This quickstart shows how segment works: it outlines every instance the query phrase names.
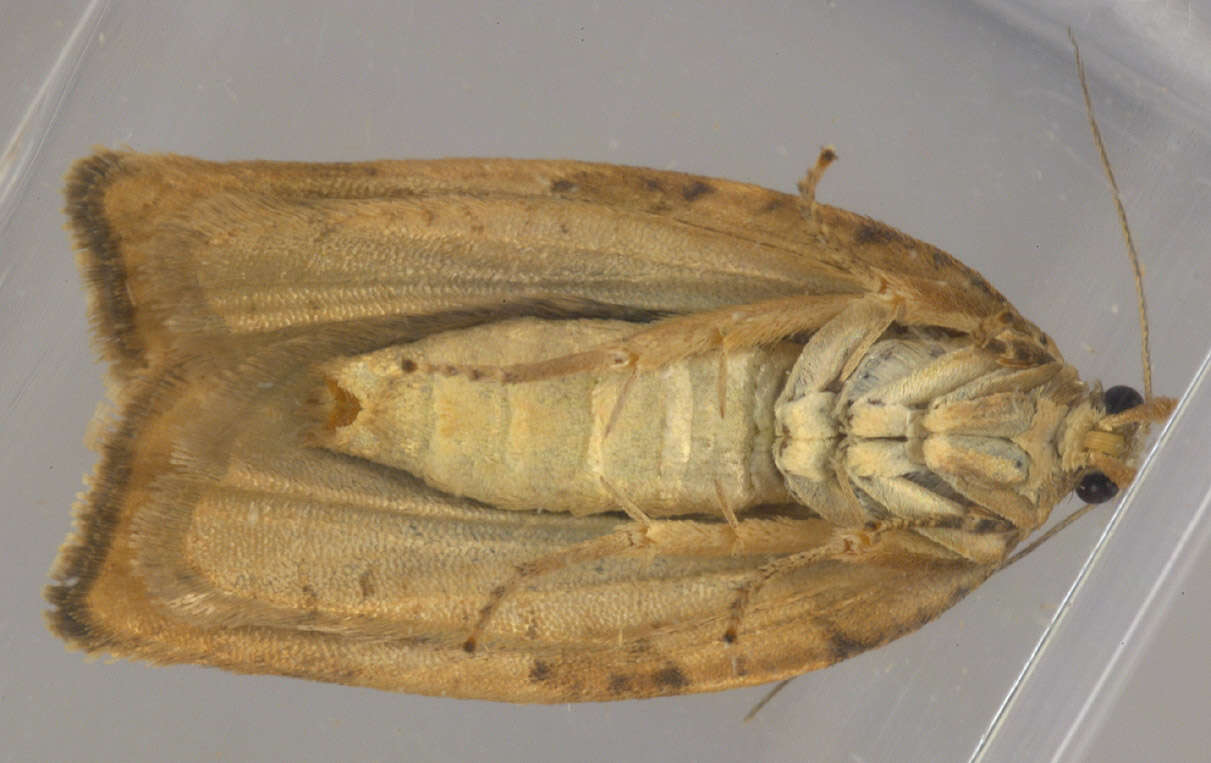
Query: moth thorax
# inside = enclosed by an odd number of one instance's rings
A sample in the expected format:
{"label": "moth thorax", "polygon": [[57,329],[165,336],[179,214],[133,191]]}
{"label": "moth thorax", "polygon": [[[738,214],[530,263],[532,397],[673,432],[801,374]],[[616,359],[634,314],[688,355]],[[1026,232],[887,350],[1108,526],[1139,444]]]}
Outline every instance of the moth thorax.
{"label": "moth thorax", "polygon": [[[914,332],[876,342],[847,378],[803,384],[813,373],[809,363],[798,363],[776,407],[775,463],[783,474],[792,496],[830,521],[847,526],[890,517],[943,525],[951,518],[958,527],[964,517],[988,518],[1005,530],[1034,528],[1044,520],[1055,498],[1049,489],[1061,467],[1057,444],[1068,407],[1049,398],[1062,364],[1022,370],[1004,368],[963,338],[927,332]],[[952,530],[925,532],[968,558],[985,552],[971,549],[970,539],[954,540]]]}

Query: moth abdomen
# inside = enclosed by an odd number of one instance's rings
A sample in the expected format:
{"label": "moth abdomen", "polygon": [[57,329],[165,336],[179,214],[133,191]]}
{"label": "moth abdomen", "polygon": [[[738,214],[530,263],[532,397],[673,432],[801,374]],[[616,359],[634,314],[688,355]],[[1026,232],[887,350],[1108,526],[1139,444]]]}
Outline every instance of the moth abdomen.
{"label": "moth abdomen", "polygon": [[774,402],[801,348],[789,343],[710,356],[693,356],[650,371],[572,373],[517,383],[503,383],[487,368],[548,358],[611,342],[635,330],[633,324],[613,321],[548,321],[524,319],[439,334],[421,341],[327,363],[322,370],[327,390],[313,444],[405,470],[445,493],[474,499],[501,509],[558,511],[581,515],[629,509],[650,517],[714,514],[789,501],[784,483],[773,462]]}

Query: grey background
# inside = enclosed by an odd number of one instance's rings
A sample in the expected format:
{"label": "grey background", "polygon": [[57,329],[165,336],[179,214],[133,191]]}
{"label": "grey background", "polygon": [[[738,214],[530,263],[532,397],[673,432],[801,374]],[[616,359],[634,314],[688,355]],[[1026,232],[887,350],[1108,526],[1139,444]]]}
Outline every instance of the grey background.
{"label": "grey background", "polygon": [[[596,3],[337,4],[314,2],[159,4],[7,0],[0,32],[0,318],[0,532],[4,585],[0,590],[0,754],[12,760],[443,760],[469,758],[511,760],[949,760],[1202,758],[1211,747],[1211,670],[1205,647],[1211,601],[1207,510],[1211,395],[1203,383],[1211,329],[1208,202],[1211,195],[1211,10],[1205,2],[799,2],[756,4],[643,3],[618,11]],[[532,707],[427,698],[198,668],[84,661],[43,629],[40,590],[93,456],[80,441],[103,389],[60,210],[60,181],[70,162],[97,144],[229,158],[350,159],[476,155],[577,158],[687,170],[790,190],[822,142],[836,143],[842,158],[820,187],[823,200],[872,215],[952,252],[984,273],[1026,314],[1050,332],[1086,377],[1139,383],[1133,287],[1073,73],[1066,24],[1082,39],[1100,120],[1147,269],[1158,393],[1189,394],[1134,490],[996,577],[920,633],[793,683],[749,725],[738,722],[765,689],[614,704]]]}

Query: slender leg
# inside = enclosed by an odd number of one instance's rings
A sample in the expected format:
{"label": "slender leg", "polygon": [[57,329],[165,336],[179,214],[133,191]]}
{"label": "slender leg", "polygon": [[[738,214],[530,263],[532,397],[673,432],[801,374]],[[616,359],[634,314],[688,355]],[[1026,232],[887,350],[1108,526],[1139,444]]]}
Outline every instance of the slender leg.
{"label": "slender leg", "polygon": [[752,519],[737,522],[736,526],[720,523],[689,520],[651,520],[624,524],[611,533],[552,553],[517,566],[512,576],[491,591],[463,645],[464,651],[473,652],[499,606],[529,581],[568,567],[604,558],[642,553],[657,553],[668,556],[707,557],[731,555],[739,543],[745,554],[789,554],[819,545],[835,532],[824,520]]}
{"label": "slender leg", "polygon": [[510,579],[492,590],[463,646],[467,653],[475,652],[480,637],[495,612],[504,600],[519,589],[526,581],[575,564],[583,564],[605,557],[618,555],[643,548],[651,543],[646,532],[648,525],[635,523],[621,527],[612,533],[568,548],[550,555],[536,559],[518,566]]}
{"label": "slender leg", "polygon": [[797,185],[800,192],[800,207],[804,217],[807,221],[813,232],[819,232],[820,224],[818,213],[818,205],[815,195],[815,190],[824,171],[838,158],[834,146],[824,146],[821,151],[814,166]]}
{"label": "slender leg", "polygon": [[[869,554],[878,547],[882,535],[891,530],[956,529],[979,534],[1012,530],[1008,523],[975,516],[949,516],[914,519],[891,519],[868,523],[865,527],[850,529],[836,528],[832,538],[814,547],[773,560],[755,570],[749,580],[740,587],[732,604],[729,624],[723,635],[724,642],[733,643],[737,641],[739,628],[749,604],[758,591],[774,577],[804,567],[830,560],[854,560]],[[938,551],[940,557],[959,558],[939,546]]]}
{"label": "slender leg", "polygon": [[728,626],[724,633],[723,640],[728,643],[736,642],[740,624],[753,596],[772,578],[789,571],[816,564],[823,561],[846,557],[855,558],[874,547],[877,542],[877,535],[860,531],[851,533],[839,533],[825,545],[803,551],[771,561],[756,570],[750,580],[740,588],[731,606],[731,613]]}

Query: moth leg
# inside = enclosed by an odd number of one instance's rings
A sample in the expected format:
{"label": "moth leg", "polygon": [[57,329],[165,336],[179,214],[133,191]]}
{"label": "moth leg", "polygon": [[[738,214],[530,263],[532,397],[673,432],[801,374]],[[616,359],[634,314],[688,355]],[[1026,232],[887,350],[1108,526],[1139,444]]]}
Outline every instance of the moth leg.
{"label": "moth leg", "polygon": [[824,146],[821,151],[813,167],[797,185],[800,192],[800,208],[803,215],[813,232],[822,232],[822,224],[819,219],[818,206],[815,195],[815,190],[823,173],[838,157],[833,146]]}
{"label": "moth leg", "polygon": [[603,433],[603,439],[608,438],[613,430],[622,410],[637,374],[636,370],[633,369],[622,384],[608,418]]}
{"label": "moth leg", "polygon": [[815,331],[837,316],[853,301],[871,297],[860,292],[823,295],[797,295],[668,318],[652,324],[623,339],[580,352],[543,360],[501,365],[434,364],[412,361],[410,370],[446,376],[461,376],[474,380],[494,381],[507,384],[543,380],[584,372],[605,372],[626,370],[632,373],[660,368],[689,357],[716,350],[724,357],[729,350],[774,344],[796,334]]}
{"label": "moth leg", "polygon": [[[1007,308],[981,320],[974,334],[978,346],[997,356],[999,363],[1004,366],[1020,368],[1042,365],[1062,359],[1058,349],[1050,337],[1011,308]],[[827,235],[827,230],[819,212],[820,206],[816,199],[816,188],[824,172],[838,157],[833,146],[824,146],[815,164],[798,184],[800,209],[811,233]],[[945,315],[935,315],[932,319],[945,321]],[[956,326],[964,324],[961,320],[956,322]]]}
{"label": "moth leg", "polygon": [[[1003,529],[1006,523],[977,516],[931,517],[915,519],[893,518],[870,522],[861,527],[853,528],[836,527],[831,537],[813,547],[770,561],[753,572],[752,576],[739,589],[730,609],[729,623],[722,639],[728,643],[736,643],[738,636],[739,628],[749,604],[758,592],[774,577],[804,567],[831,560],[851,561],[869,555],[878,549],[882,535],[893,530],[949,529],[980,534]],[[959,559],[959,555],[937,546],[938,558]]]}
{"label": "moth leg", "polygon": [[529,581],[574,565],[589,563],[600,559],[643,552],[675,556],[719,556],[731,553],[737,543],[742,544],[746,554],[787,554],[799,549],[817,546],[836,530],[822,520],[761,519],[739,522],[735,528],[725,524],[685,520],[651,520],[647,523],[633,522],[622,525],[611,533],[548,554],[517,566],[510,578],[491,591],[463,645],[464,651],[473,652],[499,606]]}
{"label": "moth leg", "polygon": [[1011,308],[1007,308],[983,320],[974,334],[978,346],[996,356],[1000,365],[1016,368],[1034,367],[1062,359],[1051,337]]}
{"label": "moth leg", "polygon": [[718,364],[716,374],[716,393],[718,401],[720,419],[726,418],[727,365],[727,353],[723,346],[721,334],[719,348],[717,352],[718,358]]}
{"label": "moth leg", "polygon": [[575,564],[581,564],[643,548],[651,543],[647,531],[650,526],[638,523],[622,527],[607,535],[584,542],[546,556],[538,558],[517,566],[513,575],[509,580],[492,590],[463,646],[464,651],[472,653],[476,650],[478,642],[488,623],[502,602],[521,587],[527,580],[544,575]]}
{"label": "moth leg", "polygon": [[740,624],[752,598],[768,581],[780,574],[824,561],[846,557],[857,558],[875,546],[878,540],[878,534],[862,530],[851,532],[839,532],[826,544],[773,560],[757,569],[750,580],[740,587],[730,609],[729,623],[722,638],[727,643],[736,643]]}
{"label": "moth leg", "polygon": [[734,541],[731,552],[733,555],[737,553],[741,550],[743,543],[740,532],[740,522],[734,509],[727,499],[722,483],[716,478],[714,485],[720,513],[723,516],[734,535]]}
{"label": "moth leg", "polygon": [[839,314],[814,333],[807,343],[791,371],[787,386],[794,388],[789,394],[820,393],[834,385],[846,381],[861,362],[871,347],[894,321],[901,317],[901,306],[898,302],[872,296],[851,303]]}
{"label": "moth leg", "polygon": [[568,373],[629,368],[629,376],[623,384],[607,421],[604,435],[609,436],[624,404],[632,382],[639,372],[659,368],[690,356],[714,350],[717,354],[716,390],[720,419],[726,416],[728,354],[730,350],[774,343],[796,333],[815,330],[834,321],[856,302],[888,302],[880,297],[830,296],[797,296],[670,319],[618,342],[574,355],[543,361],[499,367],[499,376],[504,383],[539,380]]}
{"label": "moth leg", "polygon": [[[712,350],[725,354],[732,350],[771,345],[797,334],[813,332],[813,337],[833,327],[842,331],[864,330],[865,347],[869,347],[892,322],[901,318],[904,311],[901,300],[892,295],[876,294],[806,295],[776,299],[666,320],[602,350],[611,351],[615,359],[627,358],[632,367],[647,370]],[[849,371],[858,364],[863,347],[846,356],[850,360]]]}
{"label": "moth leg", "polygon": [[599,475],[599,481],[603,488],[619,505],[632,521],[645,528],[650,527],[653,521],[641,508],[619,491],[606,479],[604,475]]}

